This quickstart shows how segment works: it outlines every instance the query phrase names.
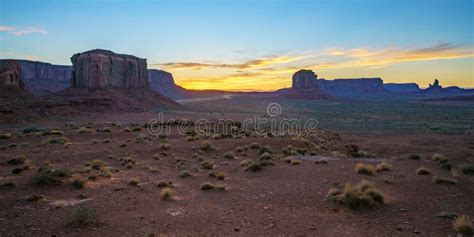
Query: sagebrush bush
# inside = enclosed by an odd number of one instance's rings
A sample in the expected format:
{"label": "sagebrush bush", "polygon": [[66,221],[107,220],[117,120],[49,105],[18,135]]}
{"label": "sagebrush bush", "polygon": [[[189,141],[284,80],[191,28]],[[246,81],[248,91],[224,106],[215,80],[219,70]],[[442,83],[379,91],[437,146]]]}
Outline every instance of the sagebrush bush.
{"label": "sagebrush bush", "polygon": [[356,210],[364,208],[369,208],[373,207],[377,203],[384,203],[385,196],[379,191],[370,183],[364,180],[357,185],[353,186],[349,183],[346,184],[342,192],[336,189],[329,190],[327,197],[328,200],[337,203],[347,204],[350,208]]}
{"label": "sagebrush bush", "polygon": [[230,159],[234,159],[235,158],[235,154],[231,151],[224,153],[224,158]]}
{"label": "sagebrush bush", "polygon": [[373,175],[376,170],[376,169],[373,165],[361,163],[357,163],[355,167],[355,169],[358,174],[362,174]]}
{"label": "sagebrush bush", "polygon": [[391,170],[393,166],[390,164],[386,162],[383,162],[379,164],[376,167],[376,171],[379,172],[385,171],[389,171]]}
{"label": "sagebrush bush", "polygon": [[214,189],[215,186],[213,186],[215,185],[209,182],[205,182],[201,184],[200,187],[201,190],[209,190]]}
{"label": "sagebrush bush", "polygon": [[474,231],[471,220],[468,215],[461,215],[455,219],[453,223],[453,226],[456,231],[457,232],[463,235],[469,236],[474,234]]}
{"label": "sagebrush bush", "polygon": [[171,200],[172,198],[173,190],[171,188],[167,187],[165,188],[163,188],[160,192],[160,196],[162,200]]}
{"label": "sagebrush bush", "polygon": [[62,178],[66,178],[71,176],[71,172],[67,169],[54,169],[47,166],[42,166],[38,171],[33,177],[33,181],[39,186],[48,186],[57,185],[61,183],[62,183],[61,177]]}
{"label": "sagebrush bush", "polygon": [[420,167],[416,170],[416,174],[421,175],[427,175],[431,174],[431,171],[428,169],[424,167]]}
{"label": "sagebrush bush", "polygon": [[77,207],[72,211],[70,219],[70,224],[75,225],[73,226],[81,227],[97,223],[98,214],[96,209],[87,207]]}
{"label": "sagebrush bush", "polygon": [[457,183],[458,182],[454,179],[444,177],[434,176],[432,180],[433,180],[434,183],[441,184],[446,184],[453,185]]}

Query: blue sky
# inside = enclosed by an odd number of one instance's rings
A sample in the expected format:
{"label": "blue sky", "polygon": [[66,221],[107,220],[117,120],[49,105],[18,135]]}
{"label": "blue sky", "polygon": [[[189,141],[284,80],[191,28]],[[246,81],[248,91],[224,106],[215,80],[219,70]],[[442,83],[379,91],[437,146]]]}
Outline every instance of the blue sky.
{"label": "blue sky", "polygon": [[[225,89],[251,89],[259,87],[270,90],[290,85],[291,70],[303,67],[312,69],[323,78],[381,76],[386,82],[402,82],[415,81],[425,86],[436,77],[445,85],[460,85],[474,88],[473,33],[473,16],[474,8],[472,0],[389,1],[385,0],[285,1],[281,0],[245,1],[217,0],[209,1],[123,1],[102,0],[98,1],[0,0],[0,58],[24,58],[60,64],[70,64],[69,58],[75,53],[97,48],[104,48],[120,53],[131,54],[148,59],[149,67],[161,68],[172,72],[177,82],[189,88],[204,89],[212,88]],[[247,64],[258,59],[266,63]],[[244,65],[227,67],[223,64]]]}

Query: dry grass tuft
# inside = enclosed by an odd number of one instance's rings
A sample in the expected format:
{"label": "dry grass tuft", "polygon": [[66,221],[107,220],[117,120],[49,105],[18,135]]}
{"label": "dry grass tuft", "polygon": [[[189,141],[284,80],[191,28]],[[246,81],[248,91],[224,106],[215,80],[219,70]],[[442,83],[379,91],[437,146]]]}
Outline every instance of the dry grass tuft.
{"label": "dry grass tuft", "polygon": [[471,220],[468,215],[461,215],[454,220],[453,225],[454,229],[460,234],[469,236],[474,234],[474,231]]}
{"label": "dry grass tuft", "polygon": [[421,175],[427,175],[431,174],[431,171],[428,169],[422,166],[423,167],[419,167],[416,171],[416,174]]}
{"label": "dry grass tuft", "polygon": [[361,174],[373,175],[375,173],[376,169],[373,165],[361,163],[357,163],[355,167],[355,169],[356,173]]}
{"label": "dry grass tuft", "polygon": [[377,203],[384,203],[385,196],[379,191],[370,183],[364,180],[357,185],[353,186],[349,183],[346,184],[342,193],[340,190],[334,189],[329,190],[327,197],[326,199],[336,203],[340,203],[348,205],[352,209],[356,210],[364,208],[371,208]]}

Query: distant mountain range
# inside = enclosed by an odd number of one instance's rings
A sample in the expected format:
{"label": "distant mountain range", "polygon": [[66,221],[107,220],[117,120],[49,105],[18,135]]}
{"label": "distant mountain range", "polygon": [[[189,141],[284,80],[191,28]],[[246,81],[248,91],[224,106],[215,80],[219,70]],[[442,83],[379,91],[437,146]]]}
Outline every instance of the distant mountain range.
{"label": "distant mountain range", "polygon": [[[474,94],[474,89],[465,89],[457,87],[449,87],[443,88],[437,80],[426,89],[422,89],[415,83],[384,83],[381,78],[354,78],[329,80],[325,79],[317,79],[317,75],[313,78],[314,82],[303,82],[308,84],[300,84],[297,89],[293,88],[286,88],[272,92],[233,92],[214,90],[188,90],[176,84],[172,74],[162,70],[152,69],[148,69],[148,78],[151,89],[175,100],[213,97],[227,95],[279,96],[287,98],[302,98],[313,99],[330,97],[357,98],[380,96],[413,96],[426,98],[433,97],[464,96],[465,95]],[[71,80],[72,66],[58,65],[54,65],[49,63],[24,60],[17,60],[21,65],[21,77],[24,83],[26,90],[34,94],[42,95],[63,90],[71,86]],[[301,70],[307,74],[309,70]],[[301,88],[306,85],[308,88]]]}

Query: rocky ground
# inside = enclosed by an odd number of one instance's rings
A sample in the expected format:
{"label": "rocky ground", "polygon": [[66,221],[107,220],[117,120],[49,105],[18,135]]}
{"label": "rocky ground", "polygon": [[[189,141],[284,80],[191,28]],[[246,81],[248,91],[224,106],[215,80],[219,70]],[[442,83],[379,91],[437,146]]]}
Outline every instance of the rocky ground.
{"label": "rocky ground", "polygon": [[[26,126],[2,126],[0,145],[0,236],[40,235],[73,236],[141,236],[145,234],[212,235],[348,235],[353,236],[382,235],[454,235],[453,216],[464,214],[474,217],[474,176],[463,173],[462,165],[471,162],[474,152],[472,135],[448,135],[426,134],[407,135],[385,134],[341,134],[319,130],[310,136],[260,136],[250,131],[222,138],[215,134],[209,137],[182,135],[172,126],[170,135],[158,137],[148,135],[143,125],[152,114],[144,113],[84,117],[68,123],[44,122],[24,131]],[[352,209],[345,203],[336,203],[328,199],[328,192],[332,189],[342,190],[347,182],[356,184],[367,179],[384,197],[383,203],[375,203],[372,207]],[[390,164],[388,170],[366,174],[356,173],[355,166],[360,163],[376,166],[383,162]],[[416,170],[423,166],[432,172],[427,175],[417,175]],[[448,161],[432,161],[434,153],[441,153]],[[208,190],[201,190],[204,182],[210,182],[215,188]],[[437,176],[455,183],[434,183]],[[408,158],[413,154],[420,154],[420,160]],[[323,158],[327,162],[314,162]]]}

